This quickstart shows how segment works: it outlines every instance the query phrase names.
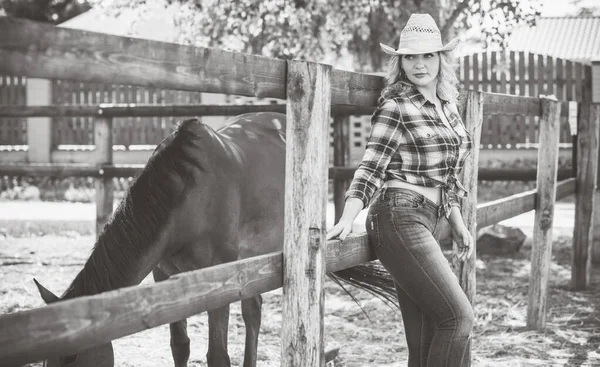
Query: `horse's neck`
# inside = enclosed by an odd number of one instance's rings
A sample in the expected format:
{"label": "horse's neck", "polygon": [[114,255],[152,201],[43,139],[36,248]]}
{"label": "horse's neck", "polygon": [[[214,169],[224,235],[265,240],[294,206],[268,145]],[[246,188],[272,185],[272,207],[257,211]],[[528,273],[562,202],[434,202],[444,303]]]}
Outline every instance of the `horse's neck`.
{"label": "horse's neck", "polygon": [[[141,254],[125,254],[109,244],[104,243],[96,247],[81,270],[65,293],[62,298],[64,299],[96,294],[120,288],[139,284],[148,274],[156,264],[159,259],[154,260],[152,264],[144,264],[144,259],[151,255]],[[127,244],[120,244],[126,249]]]}

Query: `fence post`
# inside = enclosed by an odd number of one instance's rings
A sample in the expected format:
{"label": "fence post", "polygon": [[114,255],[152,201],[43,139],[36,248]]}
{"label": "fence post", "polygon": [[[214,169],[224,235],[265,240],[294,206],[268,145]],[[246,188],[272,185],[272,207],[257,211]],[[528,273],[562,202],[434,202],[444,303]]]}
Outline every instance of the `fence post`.
{"label": "fence post", "polygon": [[[111,165],[113,162],[113,148],[112,117],[97,117],[94,122],[95,163],[97,164],[100,171],[102,171],[100,165]],[[96,222],[96,236],[98,236],[106,224],[113,210],[113,202],[114,198],[112,178],[102,175],[95,179]]]}
{"label": "fence post", "polygon": [[579,290],[587,288],[590,278],[594,231],[594,211],[595,205],[599,155],[598,151],[599,147],[600,104],[581,103],[579,109],[577,149],[577,163],[578,167],[576,183],[576,193],[575,222],[573,240],[572,285],[574,289]]}
{"label": "fence post", "polygon": [[285,229],[283,255],[283,271],[282,352],[281,365],[289,367],[304,366],[323,366],[323,332],[324,284],[326,269],[326,242],[325,238],[328,172],[329,130],[331,94],[330,79],[332,66],[301,61],[288,61],[287,80],[287,113],[285,212]]}
{"label": "fence post", "polygon": [[[334,160],[333,165],[337,167],[346,167],[350,160],[350,143],[349,139],[350,135],[349,131],[350,129],[350,116],[334,116],[333,123],[333,142],[334,150],[333,148]],[[335,222],[337,223],[342,214],[344,203],[344,196],[347,185],[347,180],[345,179],[334,178],[333,190],[335,213]]]}
{"label": "fence post", "polygon": [[546,98],[541,98],[542,113],[540,119],[540,130],[538,154],[536,208],[531,259],[531,269],[529,281],[528,307],[527,314],[527,329],[543,329],[545,325],[546,306],[548,283],[548,275],[551,262],[552,242],[552,228],[556,191],[559,149],[560,125],[560,102]]}
{"label": "fence post", "polygon": [[[463,113],[465,126],[472,138],[473,147],[470,155],[467,157],[460,179],[466,189],[470,193],[468,197],[462,201],[461,210],[463,220],[475,240],[476,236],[477,226],[476,220],[477,204],[477,186],[478,166],[481,135],[481,131],[483,120],[483,92],[478,91],[468,90],[465,95],[465,103],[463,109]],[[472,304],[474,301],[476,290],[476,275],[475,271],[476,257],[476,245],[471,257],[463,262],[454,257],[452,263],[454,271],[457,276],[462,287]],[[453,253],[457,253],[457,244],[453,241]]]}
{"label": "fence post", "polygon": [[[52,139],[52,118],[48,117],[28,117],[27,122],[28,163],[51,163]],[[47,105],[52,105],[52,84],[51,80],[34,78],[28,78],[26,84],[26,106]]]}

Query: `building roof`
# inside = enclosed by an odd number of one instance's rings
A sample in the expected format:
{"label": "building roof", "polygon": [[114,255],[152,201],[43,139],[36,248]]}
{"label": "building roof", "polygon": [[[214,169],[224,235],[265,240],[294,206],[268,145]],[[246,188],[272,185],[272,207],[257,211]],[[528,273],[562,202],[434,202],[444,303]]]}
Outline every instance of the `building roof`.
{"label": "building roof", "polygon": [[590,16],[580,17],[572,16],[570,17],[543,17],[538,19],[534,27],[527,26],[516,28],[508,38],[508,49],[518,51],[525,51],[548,55],[574,61],[583,61],[588,63],[593,60],[600,60],[600,16]]}

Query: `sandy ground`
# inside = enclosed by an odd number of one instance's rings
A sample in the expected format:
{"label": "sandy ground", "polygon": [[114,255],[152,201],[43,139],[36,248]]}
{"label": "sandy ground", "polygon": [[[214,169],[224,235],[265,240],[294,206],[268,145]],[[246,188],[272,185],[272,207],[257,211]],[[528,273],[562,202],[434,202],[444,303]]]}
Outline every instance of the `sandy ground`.
{"label": "sandy ground", "polygon": [[[508,257],[481,256],[478,262],[476,312],[477,318],[473,346],[473,366],[600,366],[600,294],[599,271],[594,269],[590,290],[577,292],[570,290],[570,250],[573,227],[573,204],[558,203],[553,231],[554,242],[546,330],[532,331],[525,330],[530,249],[527,244],[519,253]],[[94,243],[93,237],[69,228],[69,223],[83,222],[93,228],[94,204],[36,203],[0,202],[0,315],[43,306],[32,280],[33,276],[56,293],[62,293],[84,263]],[[401,316],[380,301],[361,291],[352,290],[371,320],[365,316],[359,307],[332,282],[326,282],[325,350],[340,348],[335,366],[406,366],[407,353]],[[114,341],[116,366],[172,366],[168,326],[162,326]],[[280,353],[279,336],[281,324],[281,289],[264,294],[263,317],[259,343],[259,367],[278,366]],[[207,323],[206,313],[187,319],[192,348],[189,366],[205,366]],[[244,326],[238,302],[231,307],[229,349],[233,365],[240,366],[243,359]],[[26,228],[18,235],[12,235],[12,228],[40,221],[64,223],[64,231],[53,233],[28,233]],[[519,227],[530,237],[533,230],[533,211],[502,223]],[[365,212],[357,220],[354,230],[361,231]],[[332,223],[333,209],[330,205],[328,212],[328,223]]]}

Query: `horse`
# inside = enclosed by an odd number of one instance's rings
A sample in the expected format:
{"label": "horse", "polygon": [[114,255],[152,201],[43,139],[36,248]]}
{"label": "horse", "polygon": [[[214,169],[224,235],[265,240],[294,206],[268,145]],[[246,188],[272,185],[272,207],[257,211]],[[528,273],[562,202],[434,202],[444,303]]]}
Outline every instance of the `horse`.
{"label": "horse", "polygon": [[[34,279],[43,300],[48,304],[77,297],[95,294],[138,284],[152,271],[155,281],[164,281],[174,274],[203,268],[281,250],[284,236],[285,115],[277,113],[249,113],[230,118],[227,125],[217,131],[195,118],[182,121],[175,130],[158,145],[99,235],[92,251],[84,266],[61,297],[56,296]],[[207,366],[230,366],[227,344],[229,305],[208,311],[209,334]],[[385,272],[375,271],[365,265],[330,274],[336,282],[343,280],[391,300],[395,296],[393,282]],[[246,332],[243,367],[256,367],[262,299],[261,295],[240,301]],[[111,342],[72,355],[49,359],[44,362],[46,366],[111,367],[115,364]],[[171,349],[175,367],[187,366],[190,350],[186,319],[170,324]]]}

